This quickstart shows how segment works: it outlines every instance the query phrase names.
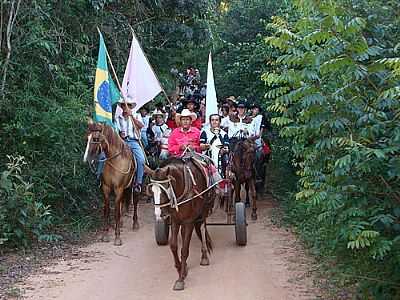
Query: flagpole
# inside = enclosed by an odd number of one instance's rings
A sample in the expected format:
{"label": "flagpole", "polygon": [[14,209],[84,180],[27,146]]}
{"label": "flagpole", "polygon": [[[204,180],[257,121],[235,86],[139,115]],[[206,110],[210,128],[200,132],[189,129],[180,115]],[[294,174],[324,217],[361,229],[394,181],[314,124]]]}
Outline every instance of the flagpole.
{"label": "flagpole", "polygon": [[151,64],[150,64],[148,59],[140,43],[139,42],[132,26],[129,23],[129,26],[131,30],[133,36],[138,42],[138,44],[148,64],[153,72],[153,73],[157,79],[158,82],[161,88],[162,92],[165,96],[168,102],[172,105],[172,104],[162,85],[161,84],[159,79]]}
{"label": "flagpole", "polygon": [[[118,87],[120,91],[120,93],[124,101],[124,104],[127,105],[127,104],[126,100],[122,92],[122,88],[121,86],[115,70],[110,56],[106,47],[105,46],[105,51],[112,70],[112,71],[117,82]],[[131,114],[130,116],[132,119],[132,124],[134,128],[134,129],[139,135],[138,141],[143,151],[144,156],[145,158],[146,164],[149,164],[144,148],[144,147],[142,144],[140,136],[140,132],[137,128],[133,120],[133,116]],[[101,32],[99,28],[97,27],[99,34],[101,34]]]}

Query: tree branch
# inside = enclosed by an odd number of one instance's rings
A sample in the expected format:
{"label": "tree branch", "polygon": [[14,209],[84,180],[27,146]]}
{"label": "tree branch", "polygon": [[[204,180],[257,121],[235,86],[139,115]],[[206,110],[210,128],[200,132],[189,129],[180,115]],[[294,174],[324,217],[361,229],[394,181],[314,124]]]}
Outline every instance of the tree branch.
{"label": "tree branch", "polygon": [[18,0],[18,1],[15,8],[15,0],[11,1],[11,5],[7,27],[6,32],[7,53],[3,68],[2,84],[1,85],[0,94],[2,97],[4,101],[5,97],[5,89],[7,74],[8,66],[10,62],[11,52],[12,52],[11,41],[11,37],[13,29],[19,9],[21,1],[22,0]]}

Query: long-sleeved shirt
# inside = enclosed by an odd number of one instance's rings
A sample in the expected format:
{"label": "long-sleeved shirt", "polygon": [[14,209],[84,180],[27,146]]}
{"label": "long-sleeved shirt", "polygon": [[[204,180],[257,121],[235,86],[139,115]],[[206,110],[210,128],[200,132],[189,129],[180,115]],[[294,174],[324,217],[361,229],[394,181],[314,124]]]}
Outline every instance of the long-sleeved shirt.
{"label": "long-sleeved shirt", "polygon": [[180,146],[187,144],[191,146],[196,152],[201,152],[200,147],[200,130],[195,127],[190,127],[188,131],[183,131],[181,127],[180,127],[173,130],[169,138],[168,143],[168,150],[171,155],[178,156],[182,155],[184,151]]}
{"label": "long-sleeved shirt", "polygon": [[[130,117],[126,118],[124,116],[120,115],[116,120],[116,126],[120,133],[124,136],[128,137],[132,139],[139,139],[140,135],[136,132],[135,133],[134,127],[132,123],[132,121]],[[133,113],[132,116],[142,123],[142,119],[140,114],[136,113]]]}
{"label": "long-sleeved shirt", "polygon": [[242,117],[236,116],[234,117],[230,117],[230,119],[226,122],[228,130],[228,137],[231,138],[236,136],[240,130],[247,130],[248,134],[248,136],[254,136],[254,126],[250,117],[246,116]]}

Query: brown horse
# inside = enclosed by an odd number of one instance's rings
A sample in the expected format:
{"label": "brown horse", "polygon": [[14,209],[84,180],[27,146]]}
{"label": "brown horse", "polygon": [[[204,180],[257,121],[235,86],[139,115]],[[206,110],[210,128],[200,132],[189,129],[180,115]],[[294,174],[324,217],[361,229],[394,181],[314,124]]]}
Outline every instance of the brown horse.
{"label": "brown horse", "polygon": [[115,195],[115,236],[114,245],[118,246],[122,245],[120,234],[120,230],[122,226],[122,214],[124,201],[128,209],[132,196],[134,204],[133,225],[133,229],[138,229],[137,205],[138,197],[133,197],[133,192],[131,187],[135,174],[136,164],[131,151],[129,147],[111,127],[107,125],[99,123],[88,123],[88,138],[84,161],[90,160],[94,157],[98,157],[99,153],[103,151],[106,157],[101,180],[103,185],[101,185],[104,198],[104,226],[103,241],[109,242],[108,232],[110,225],[110,196],[113,191]]}
{"label": "brown horse", "polygon": [[233,147],[233,151],[231,152],[230,161],[228,165],[228,171],[231,175],[234,187],[233,193],[235,194],[235,202],[240,202],[240,192],[242,184],[247,185],[249,192],[252,205],[252,211],[251,218],[256,221],[257,217],[257,199],[255,183],[256,181],[255,169],[254,167],[256,146],[253,140],[249,138],[245,139],[241,139],[236,142]]}
{"label": "brown horse", "polygon": [[[206,219],[209,214],[213,204],[211,200],[211,190],[206,191],[207,187],[207,182],[201,164],[190,158],[171,158],[162,164],[161,168],[154,171],[146,169],[146,172],[151,175],[151,181],[150,185],[154,195],[154,201],[156,218],[159,219],[169,215],[171,219],[171,234],[169,243],[174,259],[179,278],[174,284],[173,290],[184,290],[184,280],[188,273],[187,262],[189,254],[189,246],[194,228],[202,244],[201,252],[202,252],[200,265],[209,265],[209,260],[208,255],[212,250],[212,242],[206,226]],[[178,251],[178,238],[179,230],[181,230],[182,242],[181,257],[179,260]]]}

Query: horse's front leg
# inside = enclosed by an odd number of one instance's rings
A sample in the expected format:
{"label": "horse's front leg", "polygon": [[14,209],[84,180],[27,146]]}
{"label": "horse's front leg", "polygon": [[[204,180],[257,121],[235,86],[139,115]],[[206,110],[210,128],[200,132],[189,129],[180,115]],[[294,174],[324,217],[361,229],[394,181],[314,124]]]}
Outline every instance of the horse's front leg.
{"label": "horse's front leg", "polygon": [[249,188],[250,196],[252,204],[252,212],[251,216],[252,220],[257,220],[257,196],[255,184],[255,179],[252,179],[249,183]]}
{"label": "horse's front leg", "polygon": [[139,229],[138,214],[137,215],[138,208],[138,204],[139,198],[137,194],[135,196],[135,194],[132,190],[131,196],[133,199],[134,209],[133,214],[133,218],[132,229],[135,231]]}
{"label": "horse's front leg", "polygon": [[183,290],[184,288],[184,280],[186,277],[188,272],[187,265],[187,259],[189,255],[189,248],[194,226],[193,222],[188,224],[186,224],[182,225],[182,239],[181,260],[181,268],[179,276],[179,278],[175,283],[174,287],[172,288],[175,290]]}
{"label": "horse's front leg", "polygon": [[122,208],[123,192],[123,188],[119,188],[115,190],[115,236],[114,245],[117,246],[121,246],[122,242],[120,236],[121,216],[122,218],[121,212]]}
{"label": "horse's front leg", "polygon": [[181,267],[181,263],[179,259],[178,252],[178,237],[179,229],[180,225],[176,223],[176,221],[172,219],[171,224],[171,234],[169,243],[171,251],[173,255],[175,264],[175,268],[177,269],[178,274],[180,274]]}
{"label": "horse's front leg", "polygon": [[109,242],[109,237],[108,232],[110,225],[110,194],[111,190],[108,186],[103,183],[102,186],[102,190],[104,199],[103,216],[103,234],[101,240],[104,242]]}

